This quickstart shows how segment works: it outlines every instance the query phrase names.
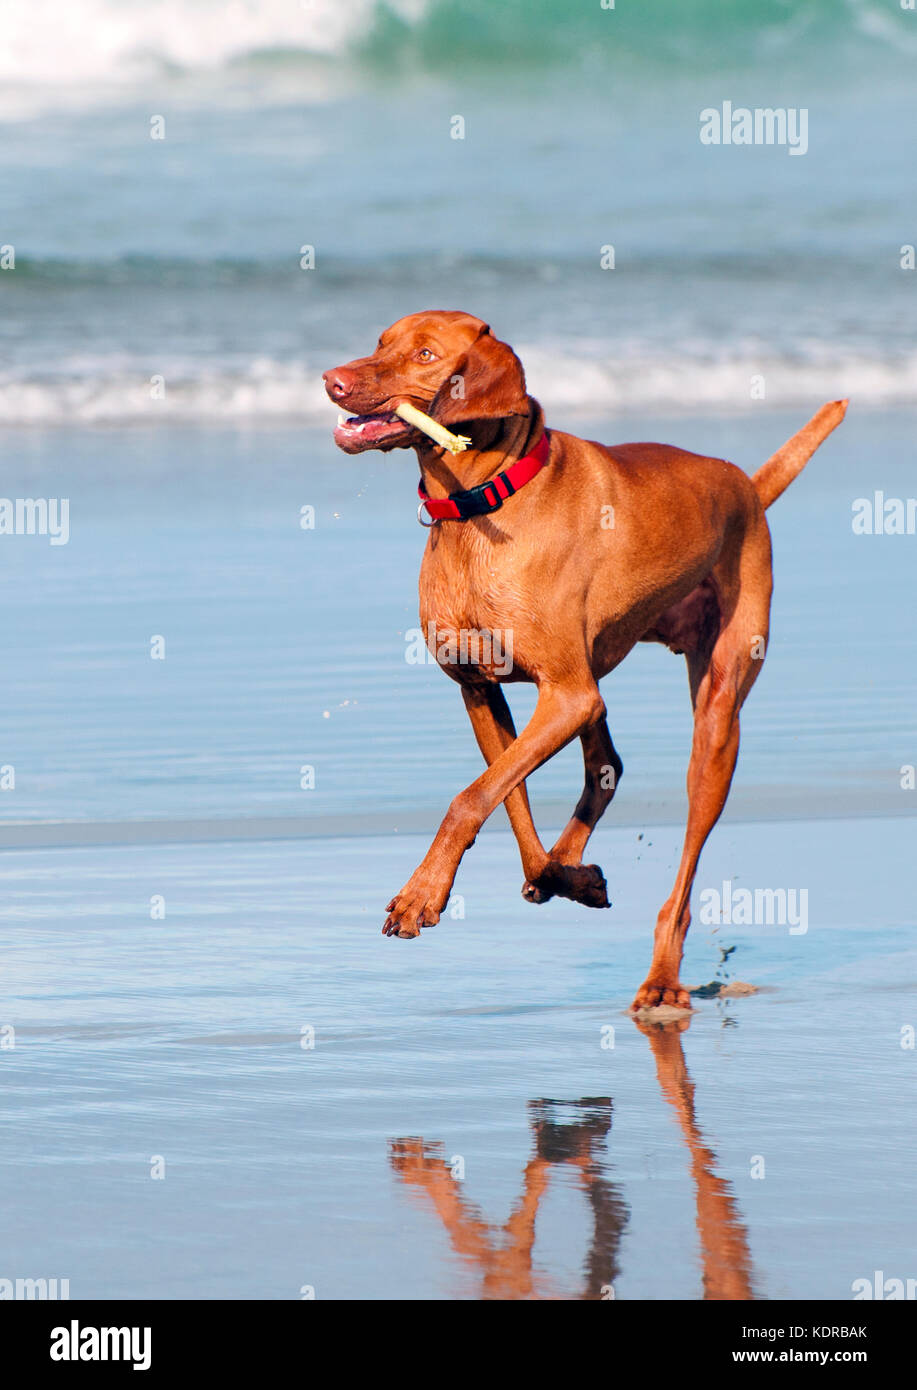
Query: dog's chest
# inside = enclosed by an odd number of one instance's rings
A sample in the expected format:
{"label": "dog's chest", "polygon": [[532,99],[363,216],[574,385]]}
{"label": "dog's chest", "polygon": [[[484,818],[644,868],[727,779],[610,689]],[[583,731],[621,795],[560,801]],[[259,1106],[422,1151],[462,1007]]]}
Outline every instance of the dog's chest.
{"label": "dog's chest", "polygon": [[469,666],[495,678],[506,678],[518,663],[518,616],[525,605],[518,580],[511,568],[494,562],[492,548],[488,546],[483,554],[468,546],[458,564],[452,556],[447,564],[428,551],[420,575],[420,614],[426,643],[442,666]]}

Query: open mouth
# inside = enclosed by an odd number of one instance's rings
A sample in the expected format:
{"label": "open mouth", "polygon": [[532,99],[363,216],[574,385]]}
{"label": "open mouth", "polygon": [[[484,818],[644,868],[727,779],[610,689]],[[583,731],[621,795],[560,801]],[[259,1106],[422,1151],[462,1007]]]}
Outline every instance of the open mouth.
{"label": "open mouth", "polygon": [[348,417],[340,413],[333,437],[336,443],[345,452],[354,453],[373,448],[394,447],[405,442],[412,433],[412,427],[391,411],[374,414],[357,415]]}

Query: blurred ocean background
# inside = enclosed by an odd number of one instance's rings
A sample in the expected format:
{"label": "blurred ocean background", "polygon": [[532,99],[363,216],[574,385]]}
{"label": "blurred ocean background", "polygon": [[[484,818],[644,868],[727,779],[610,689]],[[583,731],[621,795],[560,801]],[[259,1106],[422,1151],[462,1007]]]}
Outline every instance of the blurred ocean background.
{"label": "blurred ocean background", "polygon": [[[915,1275],[902,1203],[913,1152],[913,1055],[898,1042],[914,1003],[912,824],[917,792],[901,787],[901,766],[917,763],[914,536],[854,536],[853,500],[914,493],[917,271],[901,269],[901,247],[917,242],[914,154],[917,17],[890,0],[618,0],[614,9],[550,0],[229,0],[7,0],[0,29],[0,248],[14,248],[15,268],[0,269],[0,442],[4,497],[69,497],[71,540],[0,535],[3,681],[0,788],[0,1013],[4,1118],[4,1276],[71,1277],[71,1296],[256,1297],[480,1297],[479,1283],[392,1161],[393,1143],[466,1156],[470,1199],[499,1224],[515,1202],[540,1106],[615,1123],[598,1168],[614,1217],[603,1267],[624,1298],[703,1297],[692,1173],[717,1171],[733,1196],[758,1296],[847,1298],[857,1277]],[[482,766],[457,690],[435,667],[405,662],[424,536],[416,523],[414,454],[342,456],[320,371],[371,350],[382,326],[424,306],[480,313],[518,350],[551,425],[605,441],[659,438],[754,469],[826,400],[850,395],[850,415],[772,512],[776,582],[771,652],[745,710],[737,782],[697,881],[806,887],[810,932],[694,925],[684,975],[691,985],[736,976],[767,986],[756,999],[700,1001],[685,1042],[704,1157],[682,1147],[647,1044],[622,1015],[647,965],[652,925],[677,865],[691,724],[684,662],[658,647],[639,648],[602,686],[625,779],[589,850],[608,874],[612,912],[523,904],[517,854],[500,810],[463,863],[455,886],[464,911],[413,946],[381,940],[382,907],[411,872],[451,798]],[[702,146],[698,113],[723,103],[809,109],[809,149]],[[575,1169],[558,1165],[535,1266],[575,1287],[590,1233]],[[545,833],[568,818],[583,778],[575,746],[530,780],[536,819]],[[749,1178],[749,1155],[767,1156],[768,1182]],[[515,686],[509,698],[523,720],[533,693]]]}
{"label": "blurred ocean background", "polygon": [[[16,245],[16,273],[2,275],[0,419],[16,424],[182,420],[327,422],[320,370],[371,345],[379,328],[415,307],[466,306],[493,320],[523,355],[533,392],[569,420],[617,412],[745,409],[752,374],[765,373],[772,402],[802,406],[849,390],[860,408],[911,403],[917,378],[912,312],[917,276],[901,273],[898,248],[917,237],[917,189],[901,175],[912,159],[917,22],[888,0],[721,1],[559,5],[555,1],[351,0],[10,0],[0,43],[2,243]],[[787,148],[702,146],[698,112],[728,99],[738,105],[809,109],[809,154],[793,158]],[[616,272],[600,269],[601,246],[615,246]],[[300,247],[315,247],[316,270],[300,270]],[[151,375],[166,377],[166,399],[151,399]],[[465,117],[465,139],[449,138],[452,115]],[[154,117],[163,117],[165,139],[150,138]]]}

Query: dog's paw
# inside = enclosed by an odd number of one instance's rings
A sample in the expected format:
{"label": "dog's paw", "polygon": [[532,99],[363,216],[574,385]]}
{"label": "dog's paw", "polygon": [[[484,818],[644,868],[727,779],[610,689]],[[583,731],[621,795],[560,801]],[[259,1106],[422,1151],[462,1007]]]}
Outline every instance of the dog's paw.
{"label": "dog's paw", "polygon": [[611,906],[607,891],[607,882],[599,865],[592,864],[566,868],[567,881],[570,888],[569,896],[574,900],[584,905],[596,908],[607,908]]}
{"label": "dog's paw", "polygon": [[423,895],[415,896],[405,889],[388,903],[386,910],[388,915],[381,931],[384,935],[410,939],[418,937],[422,928],[434,926],[440,920],[440,913],[426,899]]}
{"label": "dog's paw", "polygon": [[690,992],[678,983],[670,984],[648,980],[640,988],[631,1007],[632,1012],[664,1007],[691,1011]]}
{"label": "dog's paw", "polygon": [[549,861],[546,867],[536,880],[526,882],[522,889],[522,895],[528,902],[539,903],[547,901],[554,896],[561,896],[594,908],[608,908],[610,904],[607,893],[607,882],[598,865],[582,865],[572,866]]}

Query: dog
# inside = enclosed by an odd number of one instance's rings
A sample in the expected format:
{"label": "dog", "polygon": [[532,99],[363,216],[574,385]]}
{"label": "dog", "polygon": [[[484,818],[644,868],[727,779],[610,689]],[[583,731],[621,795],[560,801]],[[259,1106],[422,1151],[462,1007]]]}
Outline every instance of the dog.
{"label": "dog", "polygon": [[[323,373],[327,395],[343,411],[333,438],[345,453],[413,447],[420,465],[420,519],[430,526],[419,582],[422,629],[428,633],[512,633],[512,669],[479,642],[474,662],[437,656],[460,690],[488,770],[454,798],[425,858],[388,907],[383,933],[409,939],[440,920],[459,864],[487,817],[504,802],[522,857],[525,899],[536,904],[557,895],[594,907],[608,906],[605,878],[598,866],[581,862],[588,838],[616,792],[623,766],[611,739],[598,683],[641,641],[657,642],[686,657],[694,716],[693,742],[687,778],[689,808],[681,860],[672,891],[658,914],[650,969],[632,1004],[635,1011],[664,1005],[689,1011],[691,997],[678,976],[690,917],[690,893],[702,849],[725,804],[737,758],[741,709],[767,652],[772,576],[770,535],[765,513],[845,415],[847,400],[830,402],[751,477],[731,463],[655,442],[605,446],[545,426],[543,409],[527,392],[522,363],[483,320],[462,311],[425,311],[402,318],[382,333],[374,353]],[[582,744],[586,783],[572,817],[551,849],[545,850],[533,823],[524,779],[577,736]],[[470,446],[457,455],[393,413],[405,401],[446,427],[461,426]],[[532,718],[518,736],[501,686],[514,680],[535,683],[539,695]]]}

